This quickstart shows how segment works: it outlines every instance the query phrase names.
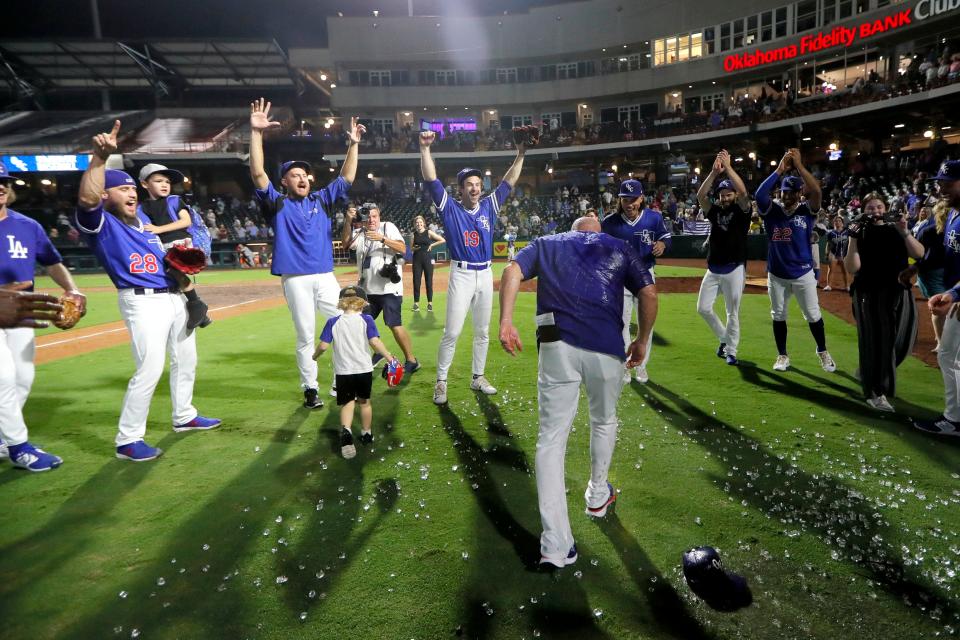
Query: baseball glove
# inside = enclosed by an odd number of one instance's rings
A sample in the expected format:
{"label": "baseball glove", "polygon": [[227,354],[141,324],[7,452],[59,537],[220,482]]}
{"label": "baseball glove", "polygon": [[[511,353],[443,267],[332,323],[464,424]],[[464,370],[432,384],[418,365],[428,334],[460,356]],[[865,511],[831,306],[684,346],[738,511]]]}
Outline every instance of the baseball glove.
{"label": "baseball glove", "polygon": [[527,126],[515,127],[512,130],[513,138],[516,145],[523,145],[527,147],[531,147],[536,146],[539,142],[541,133],[539,127],[532,125],[525,125]]}
{"label": "baseball glove", "polygon": [[164,258],[168,267],[176,270],[188,275],[193,275],[198,273],[206,267],[206,255],[201,249],[185,247],[175,245],[168,249]]}
{"label": "baseball glove", "polygon": [[86,313],[86,297],[78,292],[69,292],[60,297],[59,302],[63,308],[58,314],[57,319],[53,322],[55,326],[63,330],[73,328]]}

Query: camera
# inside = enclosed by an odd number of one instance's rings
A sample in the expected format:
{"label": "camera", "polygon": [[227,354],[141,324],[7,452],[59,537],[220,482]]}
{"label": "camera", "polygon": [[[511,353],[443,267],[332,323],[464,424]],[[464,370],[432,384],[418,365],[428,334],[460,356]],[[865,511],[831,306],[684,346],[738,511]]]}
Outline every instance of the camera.
{"label": "camera", "polygon": [[395,258],[388,262],[384,263],[378,272],[381,277],[387,279],[394,284],[401,282],[401,278],[396,258]]}
{"label": "camera", "polygon": [[[857,239],[861,239],[865,228],[873,223],[875,217],[865,212],[862,212],[853,218],[849,223],[848,228],[850,232],[850,236]],[[901,214],[894,211],[887,211],[882,217],[884,225],[894,225],[900,220]]]}

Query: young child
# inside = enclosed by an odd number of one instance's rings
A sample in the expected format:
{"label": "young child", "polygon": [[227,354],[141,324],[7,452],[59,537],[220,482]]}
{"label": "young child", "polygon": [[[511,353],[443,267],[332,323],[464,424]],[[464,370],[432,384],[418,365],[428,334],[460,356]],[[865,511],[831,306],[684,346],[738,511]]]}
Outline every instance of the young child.
{"label": "young child", "polygon": [[[144,228],[159,237],[165,250],[174,245],[194,246],[188,229],[192,224],[190,213],[179,197],[171,194],[172,184],[184,182],[183,173],[152,162],[143,167],[139,175],[141,186],[147,191],[147,198],[139,204],[139,210],[147,219]],[[208,307],[198,296],[193,283],[187,275],[173,268],[168,268],[169,273],[177,282],[181,292],[186,298],[187,322],[186,327],[189,332],[198,326],[203,328],[209,325],[212,321],[207,314]]]}
{"label": "young child", "polygon": [[351,428],[353,420],[355,403],[360,405],[362,432],[360,438],[362,444],[373,443],[372,424],[372,407],[369,401],[372,387],[373,369],[368,345],[390,362],[394,360],[381,340],[373,318],[362,312],[367,303],[366,291],[357,286],[347,286],[340,291],[338,306],[344,314],[329,318],[321,333],[318,345],[313,356],[314,361],[327,351],[332,343],[336,343],[334,354],[334,372],[336,376],[337,403],[341,408],[340,412],[342,429],[340,434],[341,454],[347,460],[357,455]]}

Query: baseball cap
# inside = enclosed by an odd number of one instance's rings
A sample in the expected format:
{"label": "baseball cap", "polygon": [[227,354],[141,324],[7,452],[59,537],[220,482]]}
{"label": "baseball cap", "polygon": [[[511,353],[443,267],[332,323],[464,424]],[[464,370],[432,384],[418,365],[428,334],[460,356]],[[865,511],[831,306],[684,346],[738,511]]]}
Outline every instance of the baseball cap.
{"label": "baseball cap", "polygon": [[352,285],[343,288],[340,290],[339,297],[341,299],[349,297],[358,297],[364,300],[369,300],[366,291],[361,287],[357,285]]}
{"label": "baseball cap", "polygon": [[936,176],[933,177],[933,180],[942,181],[953,181],[960,180],[960,160],[949,160],[944,162],[943,162]]}
{"label": "baseball cap", "polygon": [[294,168],[302,168],[309,174],[311,171],[311,166],[307,161],[294,160],[290,161],[287,161],[281,164],[279,175],[282,179],[287,172]]}
{"label": "baseball cap", "polygon": [[15,180],[15,177],[9,174],[5,164],[0,163],[0,180],[5,180],[10,181]]}
{"label": "baseball cap", "polygon": [[642,184],[639,180],[633,179],[629,179],[622,182],[619,190],[618,197],[626,197],[633,198],[643,196],[643,189]]}
{"label": "baseball cap", "polygon": [[728,179],[724,179],[717,184],[715,188],[715,193],[719,194],[721,190],[725,190],[735,191],[732,181]]}
{"label": "baseball cap", "polygon": [[124,171],[112,169],[105,169],[105,180],[104,189],[109,189],[124,186],[136,186],[136,183],[132,177]]}
{"label": "baseball cap", "polygon": [[712,546],[699,546],[683,552],[682,560],[684,577],[691,590],[713,608],[720,611],[734,611],[752,604],[752,594],[745,578],[737,574],[725,570],[719,554]]}
{"label": "baseball cap", "polygon": [[139,180],[142,182],[146,181],[151,175],[159,173],[168,177],[173,184],[177,184],[184,181],[184,174],[179,171],[167,168],[166,166],[156,163],[151,163],[144,166],[139,173]]}
{"label": "baseball cap", "polygon": [[781,182],[780,187],[780,191],[802,191],[804,185],[802,178],[795,176],[786,176]]}
{"label": "baseball cap", "polygon": [[473,176],[483,179],[483,174],[479,169],[471,168],[464,168],[457,174],[457,178],[458,184],[462,185],[466,178]]}

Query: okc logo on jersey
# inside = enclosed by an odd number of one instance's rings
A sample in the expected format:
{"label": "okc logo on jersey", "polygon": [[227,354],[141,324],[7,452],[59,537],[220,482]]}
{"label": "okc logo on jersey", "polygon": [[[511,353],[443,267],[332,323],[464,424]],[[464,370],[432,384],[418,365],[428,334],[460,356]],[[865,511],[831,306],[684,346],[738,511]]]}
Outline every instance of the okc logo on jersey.
{"label": "okc logo on jersey", "polygon": [[12,235],[8,235],[7,237],[9,244],[8,252],[12,259],[28,259],[28,249],[22,245],[23,244]]}
{"label": "okc logo on jersey", "polygon": [[807,228],[807,224],[806,220],[803,216],[795,215],[791,220],[791,224],[797,227],[805,229]]}
{"label": "okc logo on jersey", "polygon": [[490,226],[488,218],[482,215],[478,217],[478,222],[481,227],[486,231],[490,231]]}
{"label": "okc logo on jersey", "polygon": [[642,243],[645,244],[650,245],[654,244],[654,240],[653,231],[646,229],[644,229],[634,234],[639,236]]}

